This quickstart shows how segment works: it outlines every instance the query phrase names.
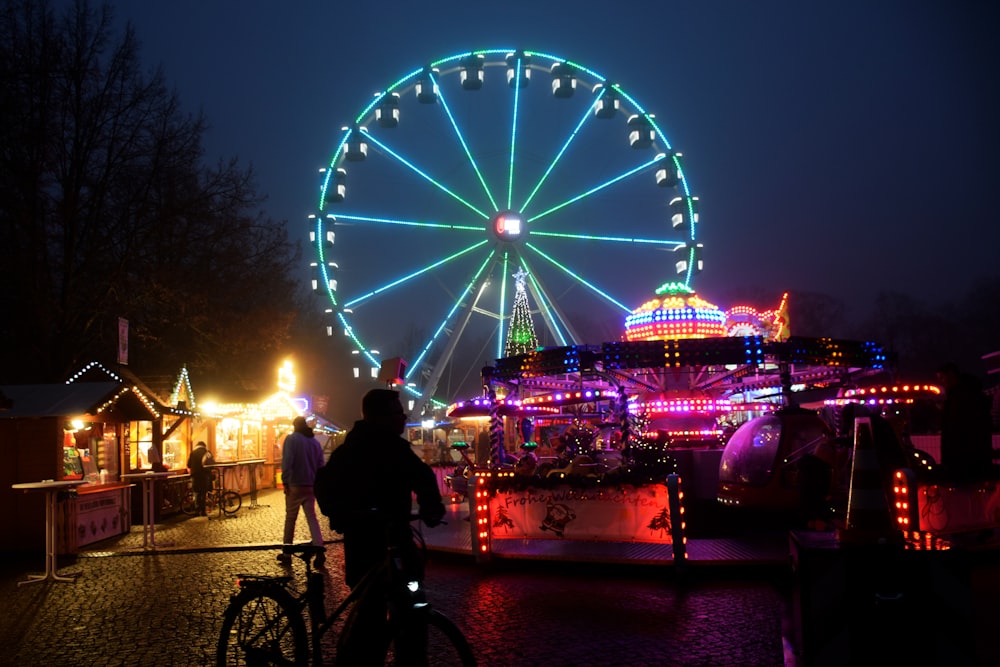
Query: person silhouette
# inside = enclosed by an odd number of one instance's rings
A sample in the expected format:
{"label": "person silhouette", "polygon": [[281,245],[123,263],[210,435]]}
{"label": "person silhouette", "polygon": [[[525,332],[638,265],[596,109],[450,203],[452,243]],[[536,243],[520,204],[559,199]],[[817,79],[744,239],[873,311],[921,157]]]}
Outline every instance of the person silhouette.
{"label": "person silhouette", "polygon": [[[317,471],[325,464],[325,457],[322,446],[315,437],[311,428],[304,416],[298,416],[293,421],[293,432],[286,437],[282,449],[282,478],[285,496],[285,518],[283,530],[283,544],[293,544],[295,527],[300,508],[304,514],[310,531],[312,544],[316,546],[324,546],[322,530],[316,512],[316,501],[314,493],[314,482]],[[313,559],[314,566],[321,567],[325,562],[325,554],[321,553]],[[291,556],[287,554],[279,554],[277,559],[284,564],[291,563]]]}

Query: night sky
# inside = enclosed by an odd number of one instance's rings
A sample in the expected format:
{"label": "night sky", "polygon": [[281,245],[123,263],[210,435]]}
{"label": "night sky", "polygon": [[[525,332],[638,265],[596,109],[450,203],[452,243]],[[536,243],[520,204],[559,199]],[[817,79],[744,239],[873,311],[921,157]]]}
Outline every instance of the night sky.
{"label": "night sky", "polygon": [[[797,1],[617,2],[299,2],[146,0],[117,3],[118,22],[132,21],[143,44],[141,58],[148,67],[160,64],[188,110],[204,112],[212,127],[206,137],[207,161],[234,156],[254,166],[269,216],[289,221],[292,239],[301,240],[308,256],[306,216],[316,210],[319,188],[317,169],[329,163],[342,129],[381,89],[427,62],[463,51],[500,47],[535,49],[586,64],[622,85],[653,114],[676,149],[684,153],[687,181],[699,200],[706,269],[693,283],[702,296],[727,308],[726,296],[740,290],[765,295],[771,308],[786,289],[830,293],[864,314],[879,290],[902,291],[934,305],[962,295],[978,276],[995,276],[1000,237],[995,192],[1000,115],[997,32],[1000,22],[992,3],[947,0],[808,3]],[[663,282],[661,275],[650,275],[649,289]]]}

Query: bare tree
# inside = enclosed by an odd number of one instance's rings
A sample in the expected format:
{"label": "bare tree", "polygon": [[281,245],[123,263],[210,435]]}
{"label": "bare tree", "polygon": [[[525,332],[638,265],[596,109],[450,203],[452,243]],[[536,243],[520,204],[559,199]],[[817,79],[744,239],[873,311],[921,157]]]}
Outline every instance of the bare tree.
{"label": "bare tree", "polygon": [[0,18],[0,75],[6,83],[0,93],[0,272],[2,278],[0,346],[5,381],[36,381],[59,378],[89,359],[115,360],[118,317],[128,318],[132,329],[130,362],[163,373],[184,363],[219,373],[231,372],[246,384],[258,368],[272,368],[272,358],[287,340],[295,311],[292,269],[298,256],[282,225],[264,217],[252,170],[231,160],[204,167],[202,138],[207,122],[199,115],[184,114],[177,94],[168,90],[162,70],[141,71],[138,40],[130,25],[116,38],[109,4],[93,10],[86,0],[78,0],[57,17],[48,0],[3,0]]}

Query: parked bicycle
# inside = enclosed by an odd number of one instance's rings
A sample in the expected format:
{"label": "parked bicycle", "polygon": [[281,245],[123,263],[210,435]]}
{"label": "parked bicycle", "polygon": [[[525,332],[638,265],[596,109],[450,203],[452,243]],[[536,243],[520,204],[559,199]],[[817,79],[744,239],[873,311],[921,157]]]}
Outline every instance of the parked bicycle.
{"label": "parked bicycle", "polygon": [[[242,495],[236,491],[221,488],[220,483],[217,478],[213,483],[213,488],[205,493],[205,513],[209,515],[217,511],[221,514],[234,515],[242,506]],[[190,484],[181,502],[181,509],[187,516],[196,516],[198,512],[196,495]]]}
{"label": "parked bicycle", "polygon": [[[283,545],[283,553],[295,555],[305,563],[306,589],[300,593],[292,586],[293,576],[238,575],[238,592],[232,595],[224,616],[217,652],[217,665],[323,665],[323,635],[338,626],[342,641],[351,631],[352,610],[366,602],[365,596],[387,594],[387,619],[380,636],[364,636],[365,641],[378,642],[378,652],[386,655],[385,664],[422,665],[475,667],[476,660],[469,643],[455,624],[428,603],[421,581],[408,581],[403,572],[399,546],[391,544],[382,563],[372,568],[331,613],[327,614],[324,575],[312,567],[313,558],[325,548],[308,544]],[[411,532],[422,555],[426,548],[420,530],[415,527]],[[397,638],[406,637],[415,650],[397,651]],[[370,629],[358,629],[365,634]]]}

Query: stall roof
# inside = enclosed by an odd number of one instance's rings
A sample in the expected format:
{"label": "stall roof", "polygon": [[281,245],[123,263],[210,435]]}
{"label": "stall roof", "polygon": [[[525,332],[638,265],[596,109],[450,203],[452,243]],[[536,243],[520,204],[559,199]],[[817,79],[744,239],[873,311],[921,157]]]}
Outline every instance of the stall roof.
{"label": "stall roof", "polygon": [[128,421],[155,418],[157,405],[144,396],[138,396],[134,390],[115,382],[86,382],[65,384],[9,385],[0,386],[4,400],[0,412],[0,419],[35,417],[72,417],[80,415],[96,416],[103,412],[108,421]]}

